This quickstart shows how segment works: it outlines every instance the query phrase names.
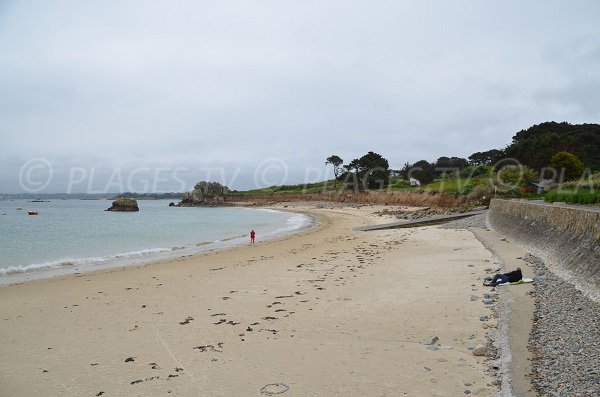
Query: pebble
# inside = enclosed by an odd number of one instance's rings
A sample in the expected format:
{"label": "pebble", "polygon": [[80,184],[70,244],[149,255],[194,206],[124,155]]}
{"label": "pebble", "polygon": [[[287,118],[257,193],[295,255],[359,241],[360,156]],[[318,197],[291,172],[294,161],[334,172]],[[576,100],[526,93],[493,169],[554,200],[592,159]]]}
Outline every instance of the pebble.
{"label": "pebble", "polygon": [[531,255],[523,259],[531,264],[535,272],[534,293],[535,303],[534,320],[529,345],[532,355],[532,364],[533,368],[532,383],[540,396],[573,396],[600,397],[600,343],[597,338],[600,333],[600,303],[594,302],[587,298],[570,284],[549,271],[540,259]]}
{"label": "pebble", "polygon": [[486,346],[482,344],[478,344],[472,351],[472,354],[475,356],[484,356],[487,350],[487,348]]}

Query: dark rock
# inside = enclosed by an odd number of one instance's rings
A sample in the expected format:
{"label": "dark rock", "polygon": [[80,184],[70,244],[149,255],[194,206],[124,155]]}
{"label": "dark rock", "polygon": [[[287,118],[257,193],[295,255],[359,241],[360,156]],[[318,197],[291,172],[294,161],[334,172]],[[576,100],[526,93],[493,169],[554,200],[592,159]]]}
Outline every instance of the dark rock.
{"label": "dark rock", "polygon": [[137,201],[133,199],[119,198],[113,202],[111,207],[105,211],[122,212],[135,212],[139,211],[139,209]]}
{"label": "dark rock", "polygon": [[211,182],[201,181],[195,185],[194,190],[183,194],[181,202],[176,206],[205,206],[210,207],[227,205],[224,200],[229,193],[229,188],[216,182]]}

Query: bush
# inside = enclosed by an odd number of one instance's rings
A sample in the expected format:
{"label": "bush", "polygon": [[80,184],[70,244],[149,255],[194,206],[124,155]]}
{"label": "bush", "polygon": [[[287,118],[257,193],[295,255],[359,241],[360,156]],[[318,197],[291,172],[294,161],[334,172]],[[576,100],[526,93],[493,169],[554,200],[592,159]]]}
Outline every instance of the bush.
{"label": "bush", "polygon": [[479,202],[482,204],[488,206],[495,190],[489,185],[480,184],[473,187],[470,193],[469,192],[466,199]]}
{"label": "bush", "polygon": [[563,151],[555,154],[552,158],[550,162],[550,166],[556,169],[560,176],[564,170],[564,180],[568,181],[579,178],[582,176],[584,169],[584,165],[578,157],[568,152]]}
{"label": "bush", "polygon": [[544,197],[545,202],[563,202],[579,204],[600,204],[600,192],[592,192],[588,190],[572,191],[560,191],[558,189],[548,192]]}
{"label": "bush", "polygon": [[522,186],[529,182],[537,181],[537,173],[532,169],[526,166],[520,165],[521,166],[513,165],[508,165],[500,169],[497,174],[498,178],[504,185],[508,187],[515,188]]}

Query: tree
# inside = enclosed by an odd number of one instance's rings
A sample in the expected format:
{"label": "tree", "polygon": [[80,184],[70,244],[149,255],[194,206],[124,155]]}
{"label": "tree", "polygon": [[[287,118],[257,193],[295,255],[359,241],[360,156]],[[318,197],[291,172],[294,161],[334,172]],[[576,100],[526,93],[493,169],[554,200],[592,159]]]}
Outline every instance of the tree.
{"label": "tree", "polygon": [[435,167],[438,168],[454,169],[458,169],[459,171],[463,169],[468,165],[468,161],[466,159],[457,157],[449,157],[441,156],[435,163]]}
{"label": "tree", "polygon": [[550,166],[556,170],[559,175],[567,181],[580,178],[582,176],[584,169],[584,165],[582,161],[575,155],[565,151],[562,151],[557,153],[552,157],[550,162]]}
{"label": "tree", "polygon": [[389,165],[388,160],[376,153],[370,151],[359,159],[352,160],[349,164],[344,166],[346,172],[341,176],[346,182],[348,187],[352,187],[360,189],[372,189],[381,188],[387,186],[389,182]]}
{"label": "tree", "polygon": [[330,155],[326,160],[325,165],[331,164],[333,166],[334,176],[335,177],[334,184],[334,190],[337,186],[337,181],[343,170],[342,166],[343,162],[343,159],[336,155]]}
{"label": "tree", "polygon": [[409,173],[412,166],[409,162],[406,162],[401,170],[398,171],[399,176],[407,180],[409,179]]}
{"label": "tree", "polygon": [[426,184],[430,183],[434,180],[435,174],[435,168],[434,164],[432,164],[425,160],[420,160],[413,164],[408,174],[409,178],[414,178],[418,180],[422,184]]}
{"label": "tree", "polygon": [[484,152],[478,152],[474,153],[468,157],[470,164],[479,166],[483,166],[492,165],[504,157],[504,151],[496,149],[492,149]]}
{"label": "tree", "polygon": [[593,171],[600,170],[600,124],[584,124],[574,125],[567,123],[545,122],[520,131],[513,136],[511,144],[505,149],[507,157],[515,158],[521,163],[537,170],[549,165],[552,158],[557,152],[565,151],[575,155],[588,167]]}
{"label": "tree", "polygon": [[515,188],[537,180],[538,175],[534,170],[529,167],[522,165],[507,165],[500,169],[497,175],[500,182],[507,187]]}
{"label": "tree", "polygon": [[463,158],[453,157],[447,157],[443,156],[439,157],[435,164],[434,174],[438,177],[446,173],[458,175],[468,164],[467,160]]}

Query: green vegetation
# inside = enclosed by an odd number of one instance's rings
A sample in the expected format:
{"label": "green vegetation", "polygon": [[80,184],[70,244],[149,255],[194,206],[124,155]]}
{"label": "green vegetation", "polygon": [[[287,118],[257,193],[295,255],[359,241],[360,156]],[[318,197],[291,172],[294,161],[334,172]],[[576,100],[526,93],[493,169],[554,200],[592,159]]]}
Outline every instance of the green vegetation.
{"label": "green vegetation", "polygon": [[322,182],[305,184],[273,186],[269,187],[244,191],[238,191],[234,190],[230,192],[230,196],[259,195],[296,194],[315,193],[320,193],[330,191],[334,191],[335,179]]}
{"label": "green vegetation", "polygon": [[570,153],[563,151],[557,153],[552,157],[550,162],[550,166],[555,169],[564,180],[567,181],[580,178],[584,171],[584,166],[580,159],[576,156]]}
{"label": "green vegetation", "polygon": [[498,171],[498,178],[505,186],[510,187],[517,187],[527,184],[525,183],[536,181],[538,177],[537,173],[532,169],[526,166],[508,165]]}
{"label": "green vegetation", "polygon": [[528,166],[535,170],[539,170],[550,165],[552,157],[559,152],[565,151],[573,154],[583,161],[584,166],[596,171],[600,171],[600,124],[586,124],[574,125],[567,123],[545,122],[520,131],[512,138],[512,142],[504,151],[504,157],[516,158],[523,164]]}
{"label": "green vegetation", "polygon": [[138,208],[138,204],[137,204],[136,200],[128,198],[126,198],[120,197],[113,201],[113,206],[121,207],[126,208]]}
{"label": "green vegetation", "polygon": [[561,202],[581,204],[600,204],[600,191],[581,190],[577,191],[567,191],[559,189],[556,189],[549,192],[543,197],[546,202]]}
{"label": "green vegetation", "polygon": [[343,159],[340,157],[336,155],[330,155],[326,160],[325,165],[331,164],[334,168],[334,189],[337,188],[337,181],[339,177],[342,173],[343,169],[342,164],[343,166]]}
{"label": "green vegetation", "polygon": [[562,184],[560,188],[572,190],[576,190],[585,189],[594,191],[595,190],[600,190],[600,171],[590,175],[586,178],[582,178],[577,180],[570,181]]}
{"label": "green vegetation", "polygon": [[[546,122],[515,133],[511,143],[504,149],[492,149],[471,154],[468,159],[452,156],[442,156],[432,163],[424,159],[411,164],[406,162],[401,170],[391,170],[387,159],[377,153],[371,151],[361,157],[343,165],[343,159],[336,154],[326,158],[325,165],[333,165],[335,180],[299,185],[274,186],[242,192],[231,191],[231,195],[265,195],[334,192],[338,190],[338,181],[342,181],[341,189],[433,192],[457,196],[464,195],[471,199],[483,202],[494,196],[536,198],[542,196],[537,194],[538,188],[527,184],[547,177],[548,166],[557,170],[550,178],[561,181],[561,171],[566,180],[577,178],[590,170],[600,170],[600,124],[572,125],[568,123]],[[596,176],[563,184],[578,202],[593,202],[600,177]],[[411,186],[411,179],[416,179],[421,185]],[[587,187],[588,191],[582,191],[580,186]],[[512,159],[509,163],[502,159]]]}
{"label": "green vegetation", "polygon": [[548,202],[562,202],[584,204],[600,204],[600,171],[585,178],[568,182],[558,186],[544,195],[544,200]]}
{"label": "green vegetation", "polygon": [[477,166],[489,166],[494,164],[504,157],[504,151],[496,149],[492,149],[484,152],[477,152],[472,154],[468,159],[470,164]]}
{"label": "green vegetation", "polygon": [[367,154],[357,159],[352,160],[348,165],[344,165],[345,172],[338,177],[346,182],[346,187],[361,190],[386,188],[389,183],[390,172],[388,160],[376,153],[369,151]]}

